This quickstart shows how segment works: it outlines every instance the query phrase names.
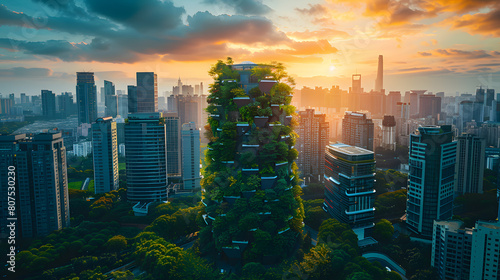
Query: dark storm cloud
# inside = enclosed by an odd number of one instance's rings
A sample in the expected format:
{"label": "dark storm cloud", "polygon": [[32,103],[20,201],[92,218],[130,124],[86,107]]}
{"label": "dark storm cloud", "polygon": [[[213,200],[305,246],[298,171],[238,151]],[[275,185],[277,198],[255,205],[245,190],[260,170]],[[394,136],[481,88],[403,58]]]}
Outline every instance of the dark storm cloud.
{"label": "dark storm cloud", "polygon": [[272,11],[272,9],[259,0],[203,0],[204,3],[210,4],[232,8],[236,13],[246,15],[263,15],[268,13]]}
{"label": "dark storm cloud", "polygon": [[52,71],[50,69],[44,68],[30,68],[18,67],[14,67],[12,68],[4,69],[0,69],[0,77],[24,78],[28,77],[32,78],[39,77],[48,77],[52,75]]}
{"label": "dark storm cloud", "polygon": [[181,16],[185,13],[185,9],[182,7],[177,7],[170,1],[148,0],[143,0],[139,1],[135,0],[108,0],[104,1],[100,0],[85,0],[86,4],[89,10],[114,21],[141,31],[154,31],[174,28],[180,24],[181,24]]}

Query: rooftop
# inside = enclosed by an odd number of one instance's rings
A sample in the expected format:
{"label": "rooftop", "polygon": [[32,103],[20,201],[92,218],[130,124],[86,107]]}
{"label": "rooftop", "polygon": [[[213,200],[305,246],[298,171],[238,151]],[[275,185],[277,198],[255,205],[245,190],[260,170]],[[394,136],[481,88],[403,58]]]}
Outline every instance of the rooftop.
{"label": "rooftop", "polygon": [[362,155],[373,154],[373,152],[369,150],[362,148],[341,143],[337,143],[335,144],[329,144],[329,147],[339,152],[350,155]]}

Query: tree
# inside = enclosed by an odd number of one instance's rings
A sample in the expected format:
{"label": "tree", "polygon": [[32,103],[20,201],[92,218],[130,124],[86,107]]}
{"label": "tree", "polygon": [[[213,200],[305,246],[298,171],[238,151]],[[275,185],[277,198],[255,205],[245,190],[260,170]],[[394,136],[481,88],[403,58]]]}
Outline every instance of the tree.
{"label": "tree", "polygon": [[120,235],[116,235],[118,236],[114,236],[107,241],[106,245],[105,245],[108,251],[113,252],[119,252],[127,248],[127,241],[125,237]]}
{"label": "tree", "polygon": [[128,271],[115,271],[110,274],[111,276],[111,278],[118,280],[132,280],[135,278],[134,275],[131,271],[127,270]]}
{"label": "tree", "polygon": [[394,233],[394,229],[393,225],[389,221],[385,219],[381,219],[380,221],[376,223],[373,232],[374,238],[381,242],[386,243],[390,241]]}

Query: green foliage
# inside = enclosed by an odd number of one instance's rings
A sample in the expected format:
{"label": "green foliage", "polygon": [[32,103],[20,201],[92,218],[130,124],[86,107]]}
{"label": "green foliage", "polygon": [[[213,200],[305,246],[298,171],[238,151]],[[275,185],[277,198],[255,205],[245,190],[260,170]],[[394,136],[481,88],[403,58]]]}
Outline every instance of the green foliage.
{"label": "green foliage", "polygon": [[477,194],[469,193],[463,195],[456,198],[454,202],[454,214],[458,216],[465,221],[465,227],[473,227],[476,221],[480,219],[485,220],[495,220],[497,216],[498,203],[496,199],[496,189],[492,189],[481,194]]}
{"label": "green foliage", "polygon": [[123,250],[127,248],[127,241],[125,237],[120,235],[116,235],[109,239],[105,245],[107,250],[111,252],[118,252]]}
{"label": "green foliage", "polygon": [[375,175],[376,183],[375,182],[376,195],[380,195],[388,191],[392,191],[399,190],[403,188],[406,188],[407,184],[407,174],[391,169],[385,171],[381,170],[377,170]]}
{"label": "green foliage", "polygon": [[176,210],[178,211],[171,215],[164,215],[160,216],[153,221],[150,226],[148,226],[144,231],[154,232],[159,236],[167,240],[174,240],[182,236],[198,231],[199,228],[196,219],[200,210],[199,206]]}
{"label": "green foliage", "polygon": [[318,199],[314,200],[306,200],[302,203],[304,204],[305,216],[304,220],[305,224],[316,230],[319,230],[319,228],[322,222],[330,217],[328,213],[327,213],[322,209],[322,205],[324,201],[323,199]]}
{"label": "green foliage", "polygon": [[190,252],[185,251],[181,248],[165,241],[165,240],[150,232],[144,232],[137,236],[133,255],[136,261],[142,269],[150,273],[152,279],[178,279],[217,279],[218,275],[215,271],[211,269],[207,262]]}
{"label": "green foliage", "polygon": [[376,223],[373,232],[373,236],[377,241],[385,243],[390,242],[393,234],[394,234],[394,228],[391,223],[389,221],[385,219],[381,219],[380,221]]}
{"label": "green foliage", "polygon": [[339,247],[343,249],[352,256],[357,255],[358,251],[358,246],[357,244],[358,240],[356,234],[352,231],[348,225],[340,222],[335,219],[328,219],[323,221],[319,229],[318,238],[318,243],[324,243],[331,247]]}
{"label": "green foliage", "polygon": [[390,216],[393,217],[402,216],[405,212],[406,209],[407,191],[406,189],[396,190],[398,191],[389,192],[385,193],[376,197],[375,202],[376,213],[375,213],[377,217],[386,217]]}

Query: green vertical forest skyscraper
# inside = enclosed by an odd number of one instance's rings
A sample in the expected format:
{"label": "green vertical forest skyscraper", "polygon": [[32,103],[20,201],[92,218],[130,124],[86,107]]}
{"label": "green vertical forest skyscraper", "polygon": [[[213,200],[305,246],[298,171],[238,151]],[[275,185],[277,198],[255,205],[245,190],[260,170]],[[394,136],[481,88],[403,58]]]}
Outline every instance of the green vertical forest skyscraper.
{"label": "green vertical forest skyscraper", "polygon": [[209,116],[205,134],[209,141],[205,160],[207,164],[202,182],[204,211],[203,218],[206,226],[200,232],[201,251],[208,251],[215,249],[232,259],[243,259],[247,261],[272,262],[281,260],[295,248],[302,231],[304,213],[296,164],[293,162],[299,154],[294,147],[297,135],[292,131],[296,122],[291,118],[296,109],[291,105],[293,80],[286,72],[282,64],[278,63],[263,65],[247,62],[234,65],[229,57],[226,62],[219,61],[212,68],[209,73],[214,79],[208,99],[208,109]]}

